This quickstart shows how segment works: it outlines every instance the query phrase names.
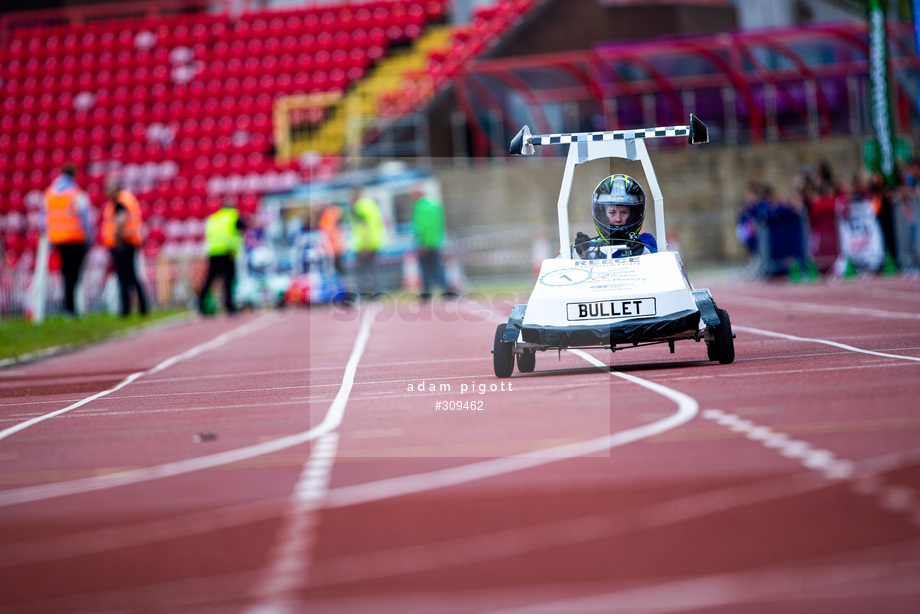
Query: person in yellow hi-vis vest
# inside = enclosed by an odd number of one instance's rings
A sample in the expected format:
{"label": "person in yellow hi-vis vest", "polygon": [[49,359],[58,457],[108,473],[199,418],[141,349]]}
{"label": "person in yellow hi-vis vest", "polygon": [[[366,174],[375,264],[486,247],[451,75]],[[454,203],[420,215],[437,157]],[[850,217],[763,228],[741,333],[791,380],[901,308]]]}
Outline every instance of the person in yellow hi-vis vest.
{"label": "person in yellow hi-vis vest", "polygon": [[355,198],[352,210],[352,221],[351,236],[352,246],[356,253],[356,279],[357,289],[361,298],[368,299],[374,298],[378,290],[377,259],[377,253],[385,245],[385,223],[378,204],[372,198],[361,196],[360,190],[356,189],[352,192]]}
{"label": "person in yellow hi-vis vest", "polygon": [[78,283],[83,262],[93,238],[89,218],[89,199],[75,182],[76,168],[72,163],[66,163],[45,193],[44,230],[47,234],[49,244],[58,250],[61,260],[61,269],[64,282],[64,307],[65,317],[76,317],[75,290]]}
{"label": "person in yellow hi-vis vest", "polygon": [[107,199],[103,212],[101,231],[102,242],[110,251],[120,290],[120,312],[123,317],[129,316],[131,309],[131,292],[136,293],[138,300],[138,310],[141,315],[147,315],[147,304],[144,290],[138,278],[136,270],[136,253],[143,240],[142,219],[139,201],[131,192],[125,189],[121,177],[117,175],[109,175],[104,186]]}
{"label": "person in yellow hi-vis vest", "polygon": [[233,300],[233,285],[236,274],[235,258],[237,253],[243,246],[244,221],[240,218],[239,212],[230,201],[225,201],[224,206],[205,220],[205,249],[208,256],[208,270],[206,279],[198,295],[198,309],[204,315],[204,299],[215,279],[219,277],[222,279],[224,303],[227,313],[232,314],[237,311]]}

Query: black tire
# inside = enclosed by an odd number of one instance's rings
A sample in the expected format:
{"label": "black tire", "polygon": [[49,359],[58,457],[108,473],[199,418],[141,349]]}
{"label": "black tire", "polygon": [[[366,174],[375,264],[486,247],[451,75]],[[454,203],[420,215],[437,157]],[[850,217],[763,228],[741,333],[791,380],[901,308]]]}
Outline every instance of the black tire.
{"label": "black tire", "polygon": [[535,367],[535,350],[524,349],[522,353],[518,355],[516,361],[519,372],[524,373],[530,373],[534,371]]}
{"label": "black tire", "polygon": [[506,324],[500,324],[496,330],[493,348],[493,366],[496,377],[501,378],[507,378],[512,375],[514,367],[513,342],[505,342],[502,340],[506,329]]}
{"label": "black tire", "polygon": [[713,339],[711,343],[708,347],[710,360],[716,360],[722,364],[729,364],[734,361],[735,355],[732,332],[729,315],[724,309],[716,309],[718,315],[721,323],[714,330]]}
{"label": "black tire", "polygon": [[707,355],[709,360],[713,361],[717,361],[718,359],[715,343],[712,341],[706,340]]}

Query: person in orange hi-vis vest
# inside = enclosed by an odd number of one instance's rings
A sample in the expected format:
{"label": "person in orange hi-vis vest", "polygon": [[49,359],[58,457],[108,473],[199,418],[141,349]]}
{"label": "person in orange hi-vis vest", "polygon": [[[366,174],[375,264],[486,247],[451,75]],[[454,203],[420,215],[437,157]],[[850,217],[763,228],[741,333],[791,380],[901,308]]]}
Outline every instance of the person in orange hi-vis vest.
{"label": "person in orange hi-vis vest", "polygon": [[144,290],[138,278],[136,268],[136,253],[143,240],[143,224],[139,202],[131,192],[125,189],[121,177],[117,175],[110,175],[106,180],[104,188],[107,199],[103,212],[101,232],[102,242],[110,251],[120,290],[120,312],[122,317],[127,317],[131,311],[131,294],[136,293],[139,313],[143,316],[147,314],[147,304]]}
{"label": "person in orange hi-vis vest", "polygon": [[89,199],[75,182],[76,168],[72,163],[67,163],[62,166],[60,173],[45,192],[45,204],[43,226],[49,242],[60,253],[62,273],[64,280],[65,317],[76,317],[75,290],[78,283],[83,262],[92,240],[89,213]]}
{"label": "person in orange hi-vis vest", "polygon": [[323,208],[317,224],[320,231],[327,237],[333,255],[335,269],[339,274],[343,274],[342,260],[346,247],[342,234],[342,230],[340,225],[342,214],[340,208],[334,204],[329,204]]}

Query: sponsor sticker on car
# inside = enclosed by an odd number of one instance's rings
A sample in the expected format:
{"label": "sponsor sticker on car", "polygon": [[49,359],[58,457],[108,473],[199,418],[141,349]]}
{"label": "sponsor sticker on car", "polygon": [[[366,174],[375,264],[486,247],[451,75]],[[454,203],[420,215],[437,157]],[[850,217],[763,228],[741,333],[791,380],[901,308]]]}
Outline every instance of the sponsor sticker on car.
{"label": "sponsor sticker on car", "polygon": [[572,321],[652,316],[656,314],[656,301],[654,297],[634,298],[591,302],[567,303],[567,320]]}

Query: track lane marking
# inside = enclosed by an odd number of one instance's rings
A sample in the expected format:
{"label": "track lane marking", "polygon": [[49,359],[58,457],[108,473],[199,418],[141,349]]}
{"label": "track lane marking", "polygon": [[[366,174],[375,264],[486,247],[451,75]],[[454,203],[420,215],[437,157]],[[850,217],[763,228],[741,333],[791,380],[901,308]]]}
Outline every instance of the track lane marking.
{"label": "track lane marking", "polygon": [[63,414],[118,391],[143,376],[157,373],[179,362],[184,361],[221,346],[229,341],[245,335],[255,329],[262,327],[270,316],[263,316],[222,334],[207,342],[198,345],[182,353],[166,359],[148,370],[133,373],[110,389],[92,395],[74,403],[62,409],[36,417],[0,431],[0,440],[7,438],[36,424]]}
{"label": "track lane marking", "polygon": [[[134,385],[155,384],[176,381],[186,381],[209,378],[254,376],[264,374],[309,372],[315,369],[294,369],[284,371],[248,372],[223,375],[219,374],[196,377],[183,377],[136,381]],[[802,373],[806,372],[864,368],[863,366],[841,367],[801,370],[765,371],[741,374],[721,373],[717,375],[697,375],[670,377],[681,380],[720,377],[745,377],[749,375],[769,375]],[[797,354],[763,357],[745,357],[745,362],[769,360],[773,361],[814,357],[826,357],[846,355],[849,350],[837,352],[825,352],[809,354]],[[43,401],[28,401],[13,403],[0,403],[0,408],[56,404],[60,402],[73,402],[78,399],[62,399],[58,401],[49,400]],[[371,380],[363,382],[356,382],[356,386],[417,382],[418,378],[402,380]],[[484,379],[492,377],[492,373],[467,376],[456,376],[433,378],[425,378],[425,381],[448,379]],[[120,399],[133,398],[152,398],[160,396],[155,394],[147,395],[128,395],[116,397]],[[914,346],[891,348],[888,351],[918,351],[920,347]],[[303,388],[330,387],[337,386],[338,382],[328,384],[310,384]],[[872,367],[902,366],[894,363],[883,363]],[[471,360],[482,361],[481,357],[471,359],[458,359],[463,361]],[[0,418],[0,422],[9,422],[10,418]],[[321,367],[317,370],[328,370],[334,367]],[[419,364],[428,364],[432,361],[419,361]],[[905,359],[904,355],[897,358]],[[410,364],[408,363],[392,363],[396,364]],[[208,394],[206,391],[198,394]],[[740,330],[741,326],[734,326]],[[37,413],[29,415],[40,415]]]}
{"label": "track lane marking", "polygon": [[317,439],[295,485],[280,533],[276,540],[261,579],[253,591],[256,603],[245,609],[246,614],[277,614],[299,611],[295,607],[297,590],[309,581],[319,521],[319,513],[327,496],[332,470],[337,454],[339,435],[335,430],[340,426],[353,385],[358,365],[367,345],[373,323],[380,308],[378,304],[364,311],[358,334],[346,366],[340,389],[318,429]]}
{"label": "track lane marking", "polygon": [[[218,410],[291,405],[302,405],[302,402],[292,400],[267,403],[259,402],[229,405],[182,407],[173,407],[166,409],[124,410],[116,410],[112,409],[102,410],[90,409],[82,410],[64,415],[63,418],[85,418],[90,417],[87,413],[97,411],[106,411],[105,416],[123,416],[143,414],[144,415],[151,414],[164,413]],[[14,421],[10,419],[4,419],[0,418],[0,423]],[[36,414],[22,414],[25,415],[38,415]]]}
{"label": "track lane marking", "polygon": [[902,312],[897,312],[868,308],[829,305],[816,303],[809,303],[793,301],[780,301],[759,297],[750,297],[724,292],[719,295],[727,298],[728,302],[733,302],[767,308],[788,311],[790,307],[804,311],[825,314],[832,313],[846,315],[868,316],[891,319],[920,319],[920,313]]}
{"label": "track lane marking", "polygon": [[309,458],[303,467],[289,502],[281,529],[272,549],[267,567],[253,592],[257,602],[243,611],[247,613],[255,614],[282,613],[292,611],[291,604],[296,602],[295,592],[310,578],[313,559],[313,547],[317,538],[317,529],[320,521],[319,512],[326,495],[337,450],[339,436],[336,431],[320,436],[313,444]]}
{"label": "track lane marking", "polygon": [[[899,357],[902,358],[904,357]],[[683,379],[685,378],[680,378]]]}
{"label": "track lane marking", "polygon": [[311,441],[335,430],[341,421],[354,378],[358,362],[369,337],[371,324],[377,310],[367,310],[346,367],[342,386],[319,425],[311,429],[258,444],[198,457],[113,474],[100,478],[90,478],[22,488],[0,492],[0,508],[8,506],[95,491],[194,472],[240,461],[282,450]]}
{"label": "track lane marking", "polygon": [[[804,440],[792,439],[786,434],[718,409],[703,411],[703,417],[744,436],[749,439],[775,451],[779,454],[798,462],[806,468],[821,473],[827,480],[846,480],[851,482],[851,491],[857,494],[874,498],[881,509],[889,512],[906,514],[913,526],[920,527],[920,492],[913,488],[885,484],[881,478],[882,471],[867,468],[857,472],[857,462],[839,458],[829,450],[816,448]],[[907,456],[911,456],[916,451],[911,451]]]}
{"label": "track lane marking", "polygon": [[830,480],[849,479],[853,474],[855,464],[851,461],[837,458],[833,453],[827,450],[815,448],[805,441],[793,439],[787,434],[775,431],[767,426],[759,425],[748,419],[716,409],[703,411],[702,417],[715,422],[720,425],[768,448],[774,449],[781,455],[799,462],[807,468],[821,473]]}
{"label": "track lane marking", "polygon": [[[487,610],[484,614],[587,614],[603,612],[641,612],[647,614],[659,614],[706,610],[745,611],[756,605],[773,605],[783,611],[790,600],[799,605],[809,604],[804,611],[825,611],[818,602],[825,600],[832,603],[840,599],[891,596],[913,596],[919,593],[915,580],[920,564],[916,559],[896,562],[873,562],[734,572],[656,583],[649,586],[497,610]],[[874,589],[863,584],[880,579],[889,579],[884,588]]]}
{"label": "track lane marking", "polygon": [[611,376],[619,377],[655,392],[677,403],[678,410],[667,417],[648,424],[592,439],[535,451],[435,471],[392,478],[330,490],[326,506],[330,508],[344,507],[463,484],[608,450],[653,436],[675,428],[691,420],[698,414],[699,408],[697,401],[688,395],[653,382],[647,381],[628,374],[609,370],[609,366],[591,355],[579,350],[569,350],[594,366],[609,372]]}
{"label": "track lane marking", "polygon": [[[816,472],[804,472],[750,483],[743,483],[621,512],[595,515],[491,533],[483,543],[492,555],[503,557],[539,550],[542,543],[550,541],[557,546],[579,543],[584,540],[618,536],[629,530],[652,529],[753,505],[811,493],[829,488],[842,482],[828,480]],[[88,531],[73,535],[59,536],[6,545],[0,568],[93,554],[206,533],[278,517],[284,499],[244,503],[217,510],[208,510],[174,517]],[[341,556],[316,564],[317,582],[329,584],[394,575],[396,569],[416,571],[404,556],[422,552],[410,546],[387,550],[386,561],[379,552]],[[430,566],[433,554],[447,566],[486,560],[484,556],[476,558],[481,535],[428,544],[425,555]],[[855,474],[860,476],[892,471],[920,463],[920,447],[904,452],[898,452],[857,462]],[[390,555],[400,555],[395,567]],[[504,545],[496,545],[496,539]]]}
{"label": "track lane marking", "polygon": [[[816,343],[822,344],[842,349],[849,351],[887,358],[903,360],[909,361],[920,362],[920,357],[913,357],[862,349],[857,347],[825,339],[802,337],[794,335],[744,326],[733,326],[732,328],[736,330],[764,336],[774,337],[789,340]],[[916,314],[919,319],[920,314]]]}

